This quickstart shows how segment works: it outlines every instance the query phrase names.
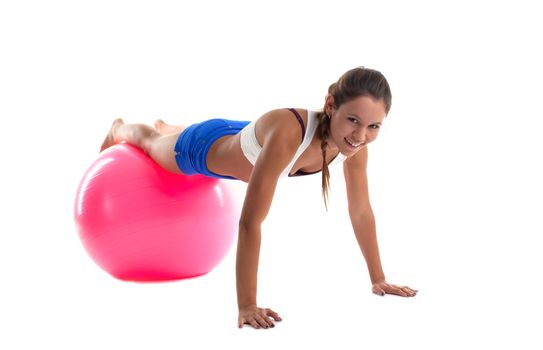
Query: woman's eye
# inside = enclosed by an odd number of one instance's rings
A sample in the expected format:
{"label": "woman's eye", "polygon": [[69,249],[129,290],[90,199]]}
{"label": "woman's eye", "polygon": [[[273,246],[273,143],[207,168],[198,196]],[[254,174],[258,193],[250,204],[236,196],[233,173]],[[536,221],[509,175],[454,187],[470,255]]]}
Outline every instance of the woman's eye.
{"label": "woman's eye", "polygon": [[356,124],[358,124],[358,120],[354,118],[348,118],[349,120]]}
{"label": "woman's eye", "polygon": [[377,129],[381,126],[377,125],[370,125],[369,127],[372,129]]}

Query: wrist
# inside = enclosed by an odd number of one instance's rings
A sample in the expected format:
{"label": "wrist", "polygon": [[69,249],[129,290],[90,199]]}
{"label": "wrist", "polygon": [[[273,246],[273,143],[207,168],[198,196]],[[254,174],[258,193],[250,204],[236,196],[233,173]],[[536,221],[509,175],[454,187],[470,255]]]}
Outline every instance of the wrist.
{"label": "wrist", "polygon": [[374,284],[378,283],[383,282],[386,280],[384,275],[378,275],[380,276],[371,277],[371,283]]}
{"label": "wrist", "polygon": [[255,303],[244,303],[242,304],[238,303],[238,310],[246,309],[249,308],[253,307],[257,307],[257,304]]}

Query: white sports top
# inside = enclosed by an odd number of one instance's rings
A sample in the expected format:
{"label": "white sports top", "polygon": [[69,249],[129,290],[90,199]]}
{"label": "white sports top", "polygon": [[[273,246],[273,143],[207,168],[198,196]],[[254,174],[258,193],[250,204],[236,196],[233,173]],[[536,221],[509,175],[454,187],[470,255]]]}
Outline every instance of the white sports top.
{"label": "white sports top", "polygon": [[[262,148],[257,139],[255,130],[256,120],[255,119],[240,131],[240,142],[243,153],[252,165],[254,165],[262,149]],[[317,111],[308,110],[308,116],[307,125],[304,138],[302,142],[288,166],[287,166],[279,177],[285,177],[289,176],[291,170],[297,160],[311,143],[318,125],[318,121],[316,117]],[[330,164],[330,165],[343,162],[346,158],[343,154],[339,153]],[[306,175],[312,173],[304,173],[300,175]],[[302,123],[301,118],[299,118],[301,124]],[[297,114],[293,109],[292,111]]]}

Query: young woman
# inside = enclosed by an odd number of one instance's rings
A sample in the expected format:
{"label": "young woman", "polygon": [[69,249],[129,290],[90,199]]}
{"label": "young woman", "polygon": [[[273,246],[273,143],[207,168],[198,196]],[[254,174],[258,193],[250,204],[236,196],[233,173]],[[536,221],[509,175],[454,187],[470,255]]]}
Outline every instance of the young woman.
{"label": "young woman", "polygon": [[398,286],[386,282],[379,255],[374,218],[369,198],[366,170],[368,155],[367,145],[376,139],[380,128],[391,107],[391,92],[387,81],[380,72],[359,66],[344,73],[337,82],[330,86],[322,111],[288,108],[271,110],[252,122],[221,119],[212,119],[186,127],[171,126],[158,119],[154,128],[143,124],[124,124],[121,119],[115,120],[101,148],[103,150],[116,143],[124,141],[139,147],[166,170],[184,175],[200,174],[217,178],[238,179],[248,183],[246,195],[240,216],[236,266],[239,315],[237,325],[249,324],[255,328],[274,327],[274,321],[281,321],[280,315],[270,309],[257,307],[257,274],[261,237],[261,226],[269,211],[279,176],[298,176],[322,172],[322,189],[325,205],[327,201],[329,181],[329,165],[342,162],[347,191],[349,214],[357,240],[367,264],[374,293],[381,295],[392,294],[407,297],[415,296],[418,291],[406,286]]}

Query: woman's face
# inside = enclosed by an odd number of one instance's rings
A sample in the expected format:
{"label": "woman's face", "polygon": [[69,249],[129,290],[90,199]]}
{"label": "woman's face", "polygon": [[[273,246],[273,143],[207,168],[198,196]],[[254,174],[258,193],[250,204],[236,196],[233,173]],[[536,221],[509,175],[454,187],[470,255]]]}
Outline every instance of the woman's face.
{"label": "woman's face", "polygon": [[368,144],[376,139],[383,121],[386,115],[384,100],[376,100],[368,96],[362,96],[344,103],[337,109],[333,108],[333,97],[328,95],[326,106],[329,115],[331,115],[330,136],[328,142],[329,146],[333,149],[339,149],[339,152],[348,157],[353,155]]}

